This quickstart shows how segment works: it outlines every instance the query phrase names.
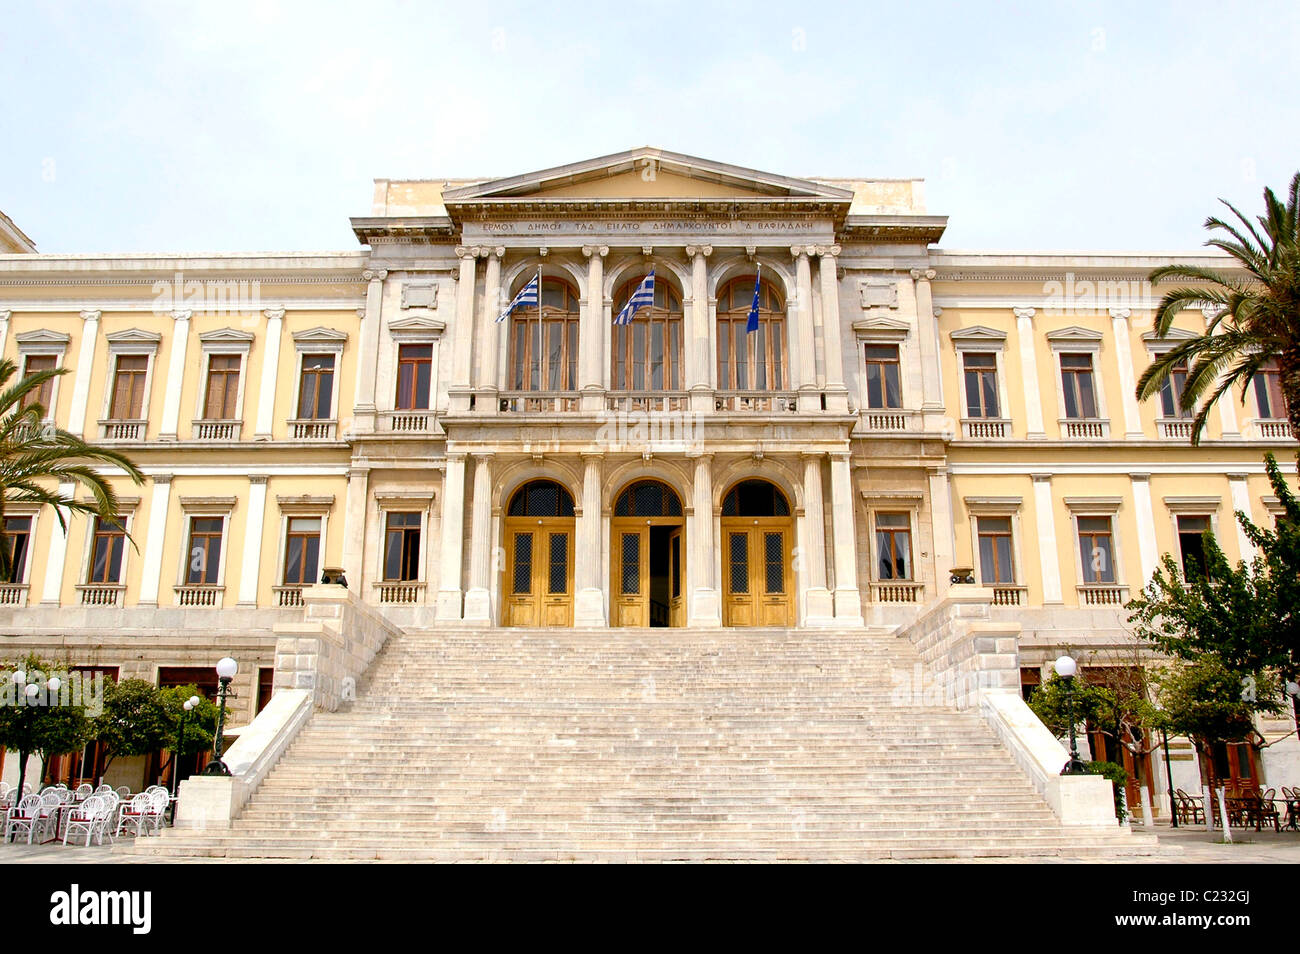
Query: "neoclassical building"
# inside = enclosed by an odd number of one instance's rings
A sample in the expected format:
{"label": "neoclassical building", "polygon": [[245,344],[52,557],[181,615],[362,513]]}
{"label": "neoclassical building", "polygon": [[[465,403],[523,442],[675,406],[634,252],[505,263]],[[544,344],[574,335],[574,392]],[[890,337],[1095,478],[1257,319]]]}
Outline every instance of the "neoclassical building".
{"label": "neoclassical building", "polygon": [[[74,517],[65,536],[50,513],[7,508],[4,531],[17,556],[14,578],[0,585],[0,628],[10,653],[31,648],[71,663],[172,684],[206,679],[219,649],[241,659],[239,711],[245,718],[264,703],[275,680],[274,624],[297,617],[301,587],[337,567],[354,593],[403,628],[516,627],[623,627],[740,627],[905,628],[962,567],[995,592],[995,613],[1020,621],[1022,681],[1030,686],[1065,647],[1095,667],[1124,668],[1136,658],[1121,609],[1166,552],[1194,561],[1202,528],[1215,528],[1230,558],[1250,554],[1232,511],[1266,521],[1275,505],[1263,468],[1264,451],[1292,452],[1274,374],[1222,407],[1198,448],[1171,392],[1139,405],[1133,386],[1152,356],[1206,327],[1200,311],[1185,311],[1169,338],[1152,332],[1157,297],[1145,277],[1169,255],[956,252],[938,247],[948,219],[926,211],[921,180],[797,179],[646,148],[496,180],[376,180],[370,214],[352,219],[358,249],[310,255],[43,255],[5,218],[0,266],[0,347],[21,369],[68,368],[44,397],[57,425],[129,452],[148,476],[142,487],[118,479],[126,528]],[[623,325],[614,320],[652,268],[655,299]],[[509,307],[538,278],[539,303]],[[1180,773],[1193,772],[1190,749],[1177,751]],[[1177,258],[1220,267],[1216,255]],[[1235,773],[1247,752],[1224,753]]]}

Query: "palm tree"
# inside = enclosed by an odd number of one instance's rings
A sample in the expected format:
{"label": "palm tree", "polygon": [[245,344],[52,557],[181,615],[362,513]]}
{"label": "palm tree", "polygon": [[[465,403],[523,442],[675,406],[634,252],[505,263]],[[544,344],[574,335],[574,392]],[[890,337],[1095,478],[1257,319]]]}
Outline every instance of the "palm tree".
{"label": "palm tree", "polygon": [[[94,515],[120,523],[117,497],[111,485],[96,468],[102,466],[121,468],[137,485],[144,479],[140,471],[127,457],[116,451],[88,444],[78,436],[45,423],[46,408],[39,402],[39,392],[44,383],[67,371],[63,368],[34,372],[11,384],[18,370],[12,359],[0,359],[0,542],[3,542],[4,510],[12,503],[51,505],[65,534],[68,526],[65,511]],[[68,482],[86,486],[93,498],[89,503],[61,494],[56,487]],[[10,580],[12,570],[11,544],[0,545],[0,581]],[[57,489],[48,489],[52,481]]]}
{"label": "palm tree", "polygon": [[1232,205],[1220,199],[1241,225],[1212,216],[1205,221],[1206,229],[1221,232],[1204,243],[1229,254],[1245,274],[1239,277],[1192,265],[1170,265],[1155,269],[1148,278],[1153,284],[1176,278],[1199,283],[1195,286],[1177,286],[1164,295],[1155,315],[1156,334],[1167,335],[1178,312],[1187,307],[1203,307],[1211,314],[1204,334],[1186,341],[1153,360],[1137,384],[1138,400],[1146,400],[1160,391],[1176,368],[1187,367],[1187,378],[1178,403],[1184,411],[1196,410],[1191,442],[1198,443],[1212,405],[1235,386],[1245,387],[1267,362],[1277,359],[1282,393],[1293,436],[1300,441],[1300,171],[1292,178],[1284,206],[1270,188],[1264,190],[1265,213],[1254,223]]}

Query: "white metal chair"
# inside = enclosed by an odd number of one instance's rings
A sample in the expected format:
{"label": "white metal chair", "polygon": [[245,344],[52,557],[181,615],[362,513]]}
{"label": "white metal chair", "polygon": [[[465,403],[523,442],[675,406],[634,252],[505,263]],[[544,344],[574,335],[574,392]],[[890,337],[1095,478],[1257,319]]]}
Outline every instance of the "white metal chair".
{"label": "white metal chair", "polygon": [[124,785],[117,787],[116,791],[120,798],[124,800],[131,797],[130,787]]}
{"label": "white metal chair", "polygon": [[115,791],[111,790],[101,796],[106,804],[106,809],[99,821],[100,838],[101,844],[103,835],[107,833],[111,842],[117,829],[121,800]]}
{"label": "white metal chair", "polygon": [[149,818],[151,810],[151,797],[145,793],[141,793],[134,796],[130,802],[122,805],[118,814],[118,820],[116,834],[120,834],[129,827],[134,828],[134,835],[139,836],[144,834],[144,829],[149,823]]}
{"label": "white metal chair", "polygon": [[88,783],[83,783],[76,788],[75,797],[78,801],[83,801],[94,793],[93,786]]}
{"label": "white metal chair", "polygon": [[28,795],[21,799],[18,805],[10,809],[7,815],[5,834],[5,842],[9,841],[13,833],[20,830],[25,830],[27,834],[27,843],[31,844],[36,833],[43,828],[42,812],[44,803],[42,797],[38,795]]}
{"label": "white metal chair", "polygon": [[165,788],[159,786],[147,793],[150,800],[150,810],[149,823],[156,834],[166,821],[166,814],[170,799],[170,795]]}
{"label": "white metal chair", "polygon": [[92,836],[99,834],[99,841],[102,845],[102,823],[107,806],[103,797],[92,795],[70,810],[63,837],[63,845],[67,845],[69,837],[74,830],[84,831],[86,838],[85,845],[89,847]]}
{"label": "white metal chair", "polygon": [[40,795],[42,802],[40,817],[43,840],[46,833],[51,837],[56,837],[59,818],[59,811],[64,802],[64,796],[58,788],[52,788]]}

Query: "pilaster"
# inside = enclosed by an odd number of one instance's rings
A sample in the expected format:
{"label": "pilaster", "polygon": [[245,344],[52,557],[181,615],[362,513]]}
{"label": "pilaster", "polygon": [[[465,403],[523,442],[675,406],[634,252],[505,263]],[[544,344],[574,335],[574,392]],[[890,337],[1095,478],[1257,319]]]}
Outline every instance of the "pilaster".
{"label": "pilaster", "polygon": [[842,323],[839,298],[839,286],[837,272],[837,257],[841,250],[839,245],[819,247],[819,278],[821,286],[823,349],[826,372],[826,404],[829,411],[847,413],[848,400],[842,351]]}
{"label": "pilaster", "polygon": [[364,467],[351,467],[348,472],[346,497],[347,505],[344,517],[344,537],[343,568],[350,592],[359,596],[365,592],[365,571],[364,561],[366,529],[370,507],[368,487],[370,470]]}
{"label": "pilaster", "polygon": [[604,595],[600,582],[602,561],[601,506],[601,478],[602,456],[593,454],[583,456],[584,469],[581,507],[582,511],[577,523],[577,545],[575,555],[575,606],[574,625],[580,627],[603,627],[607,625]]}
{"label": "pilaster", "polygon": [[1144,587],[1155,571],[1158,561],[1158,545],[1155,530],[1149,473],[1130,473],[1130,477],[1134,506],[1142,583]]}
{"label": "pilaster", "polygon": [[466,622],[493,625],[491,590],[491,454],[474,454],[473,458],[475,463],[471,526],[470,586],[465,596],[464,618]]}
{"label": "pilaster", "polygon": [[[1244,512],[1253,520],[1255,519],[1250,500],[1248,489],[1248,478],[1246,473],[1226,473],[1229,482],[1230,496],[1234,513],[1238,511]],[[1257,555],[1257,551],[1234,516],[1233,523],[1236,528],[1236,533],[1239,549],[1239,558],[1249,563]]]}
{"label": "pilaster", "polygon": [[79,314],[83,321],[83,329],[74,381],[68,431],[84,438],[89,396],[90,378],[94,368],[95,356],[101,312],[97,310],[84,310]]}
{"label": "pilaster", "polygon": [[1115,342],[1125,426],[1125,435],[1127,439],[1143,439],[1143,434],[1140,413],[1136,395],[1136,380],[1131,347],[1130,318],[1130,308],[1113,308],[1108,311],[1111,317]]}
{"label": "pilaster", "polygon": [[690,393],[690,407],[696,413],[712,413],[714,404],[710,370],[712,366],[715,345],[709,317],[709,302],[707,272],[707,261],[713,250],[709,245],[687,245],[685,252],[691,264],[690,308],[688,326],[685,339],[689,344],[686,361],[686,385]]}
{"label": "pilaster", "polygon": [[792,354],[792,367],[797,366],[798,407],[800,411],[816,411],[821,409],[821,400],[816,384],[815,355],[815,340],[813,322],[811,274],[809,256],[817,251],[814,246],[796,246],[791,248],[791,254],[795,261],[796,279],[796,300],[787,304],[788,321],[794,324],[793,332],[790,336],[792,346],[797,340],[797,351]]}
{"label": "pilaster", "polygon": [[[63,579],[66,568],[66,557],[69,527],[65,529],[56,519],[51,530],[48,555],[41,602],[41,606],[56,607],[60,605]],[[58,495],[64,499],[71,499],[75,491],[76,483],[69,481],[58,484]]]}
{"label": "pilaster", "polygon": [[388,272],[382,269],[374,270],[363,271],[363,278],[367,281],[366,304],[363,310],[358,353],[358,363],[353,412],[353,430],[362,433],[374,432],[377,410],[377,371],[380,339],[383,322],[382,317],[383,288]]}
{"label": "pilaster", "polygon": [[1052,475],[1048,473],[1031,474],[1034,494],[1037,540],[1044,604],[1062,604],[1062,591],[1059,558],[1055,527],[1055,516],[1051,485]]}
{"label": "pilaster", "polygon": [[238,595],[238,607],[255,607],[257,602],[268,477],[264,474],[250,474],[248,516],[243,539],[244,543]]}
{"label": "pilaster", "polygon": [[713,457],[708,454],[702,454],[695,458],[694,477],[692,487],[692,511],[688,531],[690,543],[690,558],[688,565],[691,598],[688,625],[692,627],[717,627],[721,625],[721,601],[714,577],[715,548],[711,472]]}
{"label": "pilaster", "polygon": [[264,313],[267,320],[260,391],[254,440],[268,441],[273,439],[274,416],[283,321],[285,308],[267,309]]}
{"label": "pilaster", "polygon": [[456,290],[455,326],[453,332],[452,374],[449,389],[448,410],[453,413],[469,411],[472,390],[471,385],[471,373],[474,331],[475,291],[479,247],[457,246],[455,252],[459,259],[459,269]]}
{"label": "pilaster", "polygon": [[152,492],[148,517],[148,526],[141,575],[138,605],[144,607],[157,607],[161,578],[162,558],[169,513],[172,473],[152,475]]}
{"label": "pilaster", "polygon": [[922,362],[922,384],[923,410],[934,412],[944,410],[939,351],[938,329],[930,283],[937,276],[934,269],[912,269],[910,273],[915,285],[918,338]]}
{"label": "pilaster", "polygon": [[955,547],[950,479],[946,466],[932,466],[927,468],[929,486],[933,542],[932,549],[935,573],[936,595],[943,596],[950,585],[950,570],[955,566]]}
{"label": "pilaster", "polygon": [[804,515],[806,551],[804,557],[808,586],[804,607],[804,624],[810,626],[834,625],[834,600],[827,587],[825,533],[825,514],[823,502],[821,465],[822,454],[802,454],[804,466],[803,490],[804,494]]}
{"label": "pilaster", "polygon": [[1036,312],[1034,308],[1024,307],[1013,309],[1017,322],[1017,332],[1021,369],[1021,378],[1024,387],[1027,430],[1027,439],[1046,439],[1042,401],[1042,396],[1039,385],[1033,321]]}
{"label": "pilaster", "polygon": [[600,346],[604,336],[603,318],[604,300],[603,262],[609,251],[608,246],[584,246],[581,251],[588,261],[586,305],[580,316],[579,347],[579,387],[581,391],[580,406],[583,411],[604,411],[604,393],[602,369],[604,361],[604,348]]}
{"label": "pilaster", "polygon": [[444,622],[459,622],[462,617],[462,591],[461,587],[462,567],[465,481],[465,454],[450,454],[447,458],[444,480],[439,569],[440,581],[437,595],[436,620]]}
{"label": "pilaster", "polygon": [[834,597],[835,621],[838,626],[864,626],[860,591],[858,587],[858,562],[856,548],[856,525],[852,494],[852,479],[848,452],[838,452],[830,454],[830,466],[835,578]]}
{"label": "pilaster", "polygon": [[502,259],[506,251],[503,246],[482,250],[486,259],[485,282],[482,307],[479,320],[478,345],[478,371],[475,407],[479,413],[495,414],[499,411],[498,392],[498,364],[500,328],[495,321],[505,306],[500,297],[500,280]]}

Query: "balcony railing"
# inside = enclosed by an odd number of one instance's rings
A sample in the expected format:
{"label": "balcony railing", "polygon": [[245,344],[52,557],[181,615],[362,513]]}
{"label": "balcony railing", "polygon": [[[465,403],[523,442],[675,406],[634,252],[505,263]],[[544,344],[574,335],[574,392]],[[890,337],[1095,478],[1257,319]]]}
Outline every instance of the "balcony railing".
{"label": "balcony railing", "polygon": [[0,606],[11,606],[24,607],[27,603],[28,584],[10,583],[0,583]]}
{"label": "balcony railing", "polygon": [[422,598],[426,583],[419,581],[383,581],[375,584],[377,599],[380,604],[414,604],[422,602]]}
{"label": "balcony railing", "polygon": [[1003,439],[1011,436],[1011,422],[1006,419],[985,418],[981,419],[968,418],[962,420],[963,436],[968,439]]}
{"label": "balcony railing", "polygon": [[618,413],[644,412],[683,411],[689,408],[689,397],[686,392],[672,391],[657,391],[653,392],[635,391],[617,391],[607,395],[607,409]]}
{"label": "balcony railing", "polygon": [[912,582],[880,582],[872,585],[873,595],[873,601],[879,603],[918,603],[924,588],[924,584]]}
{"label": "balcony railing", "polygon": [[1162,439],[1181,441],[1189,440],[1192,433],[1193,423],[1190,419],[1170,418],[1157,420],[1158,431]]}
{"label": "balcony railing", "polygon": [[434,418],[434,411],[430,409],[412,409],[408,410],[397,410],[382,412],[380,416],[381,428],[389,432],[398,433],[425,434],[431,430]]}
{"label": "balcony railing", "polygon": [[278,607],[298,607],[303,605],[302,592],[302,584],[289,584],[273,587],[273,591],[276,595]]}
{"label": "balcony railing", "polygon": [[1081,604],[1088,606],[1122,606],[1127,602],[1126,595],[1126,588],[1118,584],[1085,584],[1077,587]]}
{"label": "balcony railing", "polygon": [[1292,436],[1290,424],[1286,419],[1256,419],[1253,423],[1258,440],[1291,440]]}
{"label": "balcony railing", "polygon": [[177,605],[187,607],[220,607],[224,586],[209,584],[186,584],[175,587]]}
{"label": "balcony railing", "polygon": [[1074,439],[1106,439],[1109,435],[1109,423],[1108,419],[1088,418],[1066,418],[1060,420],[1061,431],[1064,437]]}
{"label": "balcony railing", "polygon": [[76,585],[80,595],[80,603],[84,606],[119,606],[121,602],[121,595],[125,588],[122,584],[110,583],[92,583]]}
{"label": "balcony railing", "polygon": [[553,413],[578,411],[580,407],[580,391],[503,391],[498,394],[499,408],[500,413]]}
{"label": "balcony railing", "polygon": [[1027,590],[1024,586],[1009,584],[993,584],[993,605],[1002,606],[1021,606]]}
{"label": "balcony railing", "polygon": [[302,419],[288,420],[289,434],[291,439],[297,441],[329,441],[334,440],[337,421],[333,419],[323,420]]}
{"label": "balcony railing", "polygon": [[194,422],[193,433],[195,440],[206,441],[233,441],[238,440],[242,422],[238,420],[200,420]]}
{"label": "balcony railing", "polygon": [[901,410],[863,409],[862,416],[866,429],[875,432],[902,432],[909,429],[908,424],[913,415]]}
{"label": "balcony railing", "polygon": [[105,440],[124,441],[138,441],[144,439],[147,427],[147,420],[103,420],[99,422],[101,429],[101,438]]}
{"label": "balcony railing", "polygon": [[751,412],[794,412],[798,410],[798,392],[758,391],[720,391],[715,396],[715,411]]}

